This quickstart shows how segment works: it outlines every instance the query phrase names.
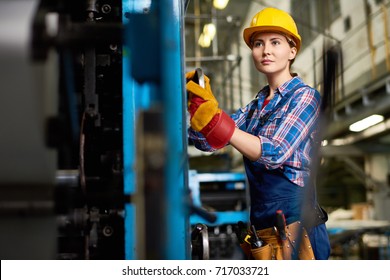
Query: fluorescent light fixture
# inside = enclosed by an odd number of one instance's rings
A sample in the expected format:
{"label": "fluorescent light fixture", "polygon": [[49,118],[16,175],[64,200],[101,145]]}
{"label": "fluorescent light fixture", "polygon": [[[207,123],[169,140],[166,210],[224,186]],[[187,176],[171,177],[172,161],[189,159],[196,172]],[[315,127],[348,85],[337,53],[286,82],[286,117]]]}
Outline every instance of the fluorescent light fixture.
{"label": "fluorescent light fixture", "polygon": [[359,132],[364,130],[383,121],[384,120],[384,116],[375,114],[370,116],[352,124],[349,126],[349,130],[355,132]]}
{"label": "fluorescent light fixture", "polygon": [[227,5],[229,1],[230,0],[214,0],[213,3],[213,4],[216,9],[220,9],[220,10],[224,9]]}
{"label": "fluorescent light fixture", "polygon": [[345,139],[341,138],[337,139],[333,139],[331,142],[331,145],[334,146],[341,146],[349,144],[347,143],[349,142]]}

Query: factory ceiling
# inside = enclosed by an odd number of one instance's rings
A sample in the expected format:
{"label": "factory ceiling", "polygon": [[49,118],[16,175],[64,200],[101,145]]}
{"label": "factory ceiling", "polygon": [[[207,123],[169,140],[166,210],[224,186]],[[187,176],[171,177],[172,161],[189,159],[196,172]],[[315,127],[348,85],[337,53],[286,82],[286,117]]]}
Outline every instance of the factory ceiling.
{"label": "factory ceiling", "polygon": [[[365,153],[390,153],[390,106],[390,75],[385,75],[369,83],[344,100],[333,102],[329,112],[329,118],[325,123],[324,139],[329,140],[329,146],[324,149],[325,153],[331,156],[336,155],[361,155]],[[185,19],[185,52],[187,69],[200,66],[208,73],[219,73],[222,62],[231,59],[236,59],[228,56],[234,52],[235,43],[242,41],[241,29],[246,23],[251,1],[240,1],[230,0],[225,10],[214,9],[212,0],[189,0],[186,10]],[[349,131],[349,125],[372,114],[382,114],[385,118],[383,122],[361,132],[353,132]],[[216,36],[209,47],[202,47],[198,44],[198,40],[203,31],[204,26],[209,23],[213,23],[216,27]],[[371,80],[366,77],[362,77],[363,80]],[[364,75],[369,76],[370,72]]]}
{"label": "factory ceiling", "polygon": [[[251,1],[239,1],[235,0],[229,1],[227,7],[221,10],[214,8],[212,0],[190,0],[187,7],[185,17],[185,49],[187,65],[192,65],[203,62],[203,66],[210,67],[210,70],[213,70],[213,66],[218,67],[215,63],[223,60],[230,54],[234,42],[238,40],[242,40],[240,30],[247,15]],[[198,40],[203,31],[205,24],[213,23],[216,28],[216,34],[210,46],[208,47],[200,47]]]}

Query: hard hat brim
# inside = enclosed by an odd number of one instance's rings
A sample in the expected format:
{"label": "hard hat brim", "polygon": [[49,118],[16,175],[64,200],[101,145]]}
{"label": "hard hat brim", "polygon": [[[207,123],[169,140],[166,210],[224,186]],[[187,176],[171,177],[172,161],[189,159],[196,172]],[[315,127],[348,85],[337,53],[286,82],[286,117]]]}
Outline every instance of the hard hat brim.
{"label": "hard hat brim", "polygon": [[272,32],[283,33],[289,36],[293,39],[296,44],[297,52],[299,52],[301,45],[301,39],[299,35],[298,36],[290,32],[284,28],[277,26],[252,26],[254,27],[249,27],[244,29],[243,33],[243,37],[245,42],[248,46],[248,47],[252,49],[251,38],[254,33],[258,32],[262,32],[266,33],[267,32]]}

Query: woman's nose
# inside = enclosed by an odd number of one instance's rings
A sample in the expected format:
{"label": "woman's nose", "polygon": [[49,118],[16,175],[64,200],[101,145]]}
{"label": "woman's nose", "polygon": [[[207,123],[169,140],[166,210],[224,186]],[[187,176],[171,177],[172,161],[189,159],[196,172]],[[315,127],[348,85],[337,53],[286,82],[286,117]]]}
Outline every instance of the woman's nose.
{"label": "woman's nose", "polygon": [[264,44],[263,53],[264,56],[267,55],[271,54],[270,53],[270,44],[269,44],[265,42]]}

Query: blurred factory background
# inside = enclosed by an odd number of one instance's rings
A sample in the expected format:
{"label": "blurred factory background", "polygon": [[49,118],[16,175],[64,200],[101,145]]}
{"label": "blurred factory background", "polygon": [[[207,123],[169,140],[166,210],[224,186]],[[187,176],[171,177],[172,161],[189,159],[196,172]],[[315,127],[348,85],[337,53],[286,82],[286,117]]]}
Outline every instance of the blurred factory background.
{"label": "blurred factory background", "polygon": [[[256,12],[269,5],[290,12],[296,21],[303,40],[302,48],[292,69],[324,96],[323,138],[317,174],[317,187],[320,204],[329,212],[328,231],[332,247],[331,259],[390,259],[390,0],[229,0],[0,0],[0,128],[0,259],[243,259],[233,228],[238,221],[248,222],[249,199],[242,157],[229,146],[212,154],[197,151],[187,140],[186,98],[184,73],[199,66],[211,78],[212,88],[223,109],[230,113],[248,103],[266,83],[253,66],[250,51],[242,39],[242,32]],[[362,127],[355,124],[366,119],[377,121]]]}

